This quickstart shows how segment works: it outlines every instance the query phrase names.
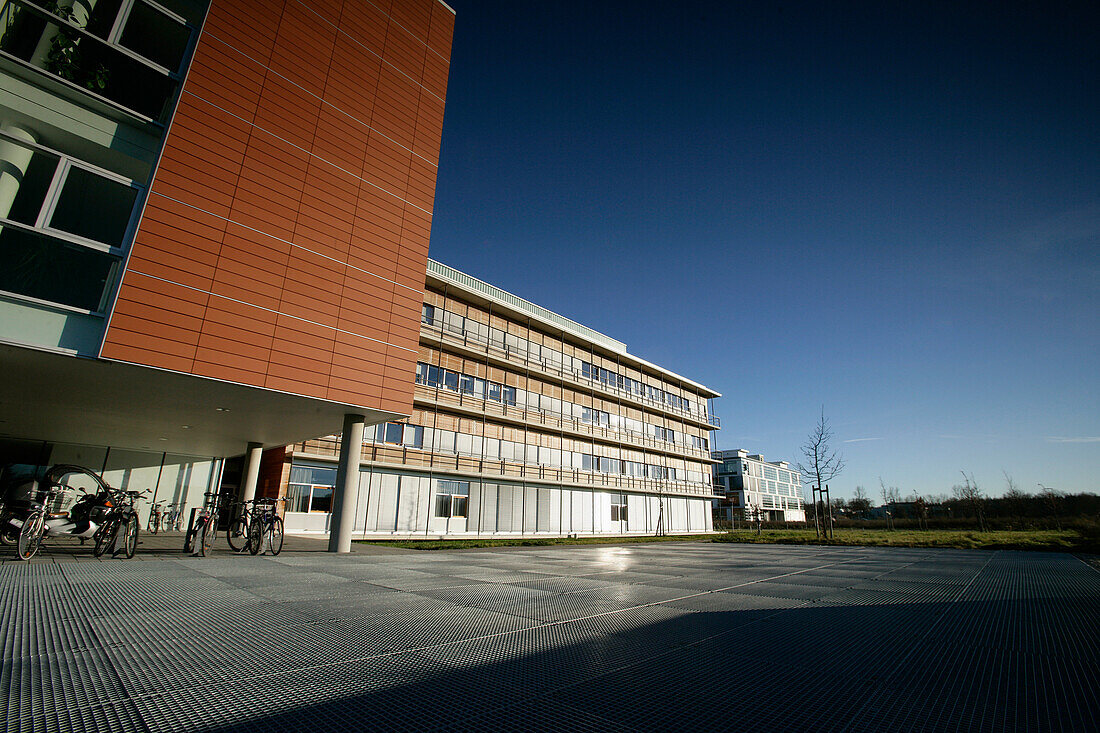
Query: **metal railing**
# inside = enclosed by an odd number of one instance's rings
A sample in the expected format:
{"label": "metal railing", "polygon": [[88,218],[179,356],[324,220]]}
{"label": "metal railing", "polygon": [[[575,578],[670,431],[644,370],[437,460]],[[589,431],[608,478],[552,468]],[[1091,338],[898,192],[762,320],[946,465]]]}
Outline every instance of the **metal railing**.
{"label": "metal railing", "polygon": [[664,452],[671,452],[693,458],[711,460],[710,451],[685,444],[660,440],[627,428],[615,428],[585,421],[579,418],[519,405],[510,405],[443,387],[437,387],[417,382],[415,387],[423,392],[430,393],[429,397],[438,403],[461,407],[470,407],[486,414],[522,421],[526,424],[550,428],[564,429],[617,442],[628,442],[634,446],[647,447]]}
{"label": "metal railing", "polygon": [[[675,495],[710,496],[709,483],[699,483],[666,479],[662,480],[521,462],[487,458],[456,452],[419,449],[409,446],[364,442],[361,460],[400,465],[410,468],[427,468],[508,478],[535,479],[543,481]],[[337,457],[339,453],[339,438],[321,438],[294,444],[294,452],[323,457]]]}
{"label": "metal railing", "polygon": [[468,347],[471,343],[486,347],[490,352],[497,351],[503,360],[519,360],[528,365],[533,365],[545,372],[559,376],[581,384],[595,383],[608,391],[628,395],[634,401],[672,413],[688,417],[694,421],[702,422],[717,429],[721,428],[721,420],[716,416],[677,408],[663,401],[653,399],[619,387],[606,381],[590,378],[578,370],[565,368],[563,364],[551,359],[532,358],[526,349],[515,349],[502,342],[497,342],[468,330],[450,326],[437,317],[430,322],[422,319],[422,328],[438,330],[441,337],[445,334]]}

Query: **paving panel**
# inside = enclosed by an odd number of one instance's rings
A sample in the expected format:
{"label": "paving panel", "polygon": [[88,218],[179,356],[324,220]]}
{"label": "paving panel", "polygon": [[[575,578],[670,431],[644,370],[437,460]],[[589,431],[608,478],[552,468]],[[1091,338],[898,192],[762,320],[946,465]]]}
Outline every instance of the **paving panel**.
{"label": "paving panel", "polygon": [[[1100,730],[1100,574],[1072,556],[1055,554],[878,548],[764,547],[672,542],[656,546],[520,548],[482,552],[368,554],[334,557],[320,552],[286,552],[277,558],[162,556],[139,562],[84,562],[79,555],[0,565],[0,686],[6,731],[91,731],[474,730],[755,730],[759,729],[1021,731]],[[770,695],[722,695],[731,680],[783,690],[784,705]]]}

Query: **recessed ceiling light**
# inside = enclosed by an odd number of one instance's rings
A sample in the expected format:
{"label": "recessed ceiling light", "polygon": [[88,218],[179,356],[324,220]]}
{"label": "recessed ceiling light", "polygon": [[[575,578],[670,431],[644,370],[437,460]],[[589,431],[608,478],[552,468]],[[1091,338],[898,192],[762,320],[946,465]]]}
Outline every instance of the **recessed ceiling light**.
{"label": "recessed ceiling light", "polygon": [[166,441],[169,440],[165,437],[158,437],[158,440],[161,441]]}
{"label": "recessed ceiling light", "polygon": [[192,427],[189,425],[182,425],[181,428],[185,430],[189,429]]}
{"label": "recessed ceiling light", "polygon": [[221,412],[230,412],[229,408],[222,407],[218,407],[217,406],[216,411]]}

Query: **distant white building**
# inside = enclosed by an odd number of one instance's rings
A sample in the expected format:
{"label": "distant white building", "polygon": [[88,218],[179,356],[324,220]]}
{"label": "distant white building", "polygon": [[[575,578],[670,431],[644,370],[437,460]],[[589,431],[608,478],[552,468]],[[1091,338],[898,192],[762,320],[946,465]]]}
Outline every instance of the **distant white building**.
{"label": "distant white building", "polygon": [[753,519],[756,511],[763,511],[765,521],[784,521],[797,522],[806,521],[800,474],[785,461],[767,462],[758,454],[751,455],[745,450],[712,451],[712,458],[719,463],[714,464],[715,493],[723,498],[714,501],[714,519],[720,521],[731,521],[735,517],[742,519]]}

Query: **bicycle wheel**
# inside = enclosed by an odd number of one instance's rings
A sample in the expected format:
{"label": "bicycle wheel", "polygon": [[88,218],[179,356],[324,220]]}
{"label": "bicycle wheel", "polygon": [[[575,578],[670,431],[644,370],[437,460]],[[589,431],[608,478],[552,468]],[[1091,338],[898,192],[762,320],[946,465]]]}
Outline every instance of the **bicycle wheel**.
{"label": "bicycle wheel", "polygon": [[100,526],[94,536],[95,542],[93,553],[95,557],[101,557],[113,543],[114,535],[117,530],[117,517],[111,516],[105,520],[104,524]]}
{"label": "bicycle wheel", "polygon": [[127,559],[133,558],[138,544],[139,530],[139,521],[136,515],[130,515],[127,519],[125,523],[122,548],[121,549]]}
{"label": "bicycle wheel", "polygon": [[257,517],[249,524],[248,543],[248,547],[250,554],[255,555],[259,554],[262,548],[267,522],[265,517]]}
{"label": "bicycle wheel", "polygon": [[281,551],[283,545],[284,533],[283,522],[280,517],[276,516],[272,519],[270,533],[270,547],[273,555],[278,555]]}
{"label": "bicycle wheel", "polygon": [[199,553],[203,557],[208,555],[212,550],[213,543],[216,536],[216,528],[213,522],[213,516],[203,523]]}
{"label": "bicycle wheel", "polygon": [[241,516],[233,520],[230,524],[227,531],[227,539],[228,543],[233,550],[237,552],[243,551],[247,546],[249,539],[249,524],[245,517]]}
{"label": "bicycle wheel", "polygon": [[11,515],[5,512],[0,517],[0,544],[11,546],[17,545],[20,529],[11,524]]}
{"label": "bicycle wheel", "polygon": [[40,547],[45,528],[44,522],[45,516],[43,512],[35,512],[26,519],[20,531],[17,543],[17,553],[20,558],[26,560],[31,559]]}
{"label": "bicycle wheel", "polygon": [[160,521],[158,516],[152,514],[151,513],[147,528],[151,535],[156,535],[158,532]]}

